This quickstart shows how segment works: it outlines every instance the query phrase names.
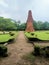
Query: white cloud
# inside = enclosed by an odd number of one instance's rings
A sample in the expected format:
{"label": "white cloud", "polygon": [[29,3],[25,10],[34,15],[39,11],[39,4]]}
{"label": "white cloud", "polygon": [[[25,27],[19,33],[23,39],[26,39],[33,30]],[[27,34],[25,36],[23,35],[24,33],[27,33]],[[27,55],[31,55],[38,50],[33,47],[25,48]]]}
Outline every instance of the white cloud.
{"label": "white cloud", "polygon": [[0,0],[0,5],[6,7],[8,7],[8,5],[4,0]]}
{"label": "white cloud", "polygon": [[49,13],[48,15],[49,11],[49,0],[0,0],[0,16],[2,16],[8,18],[6,17],[10,18],[8,17],[18,20],[20,20],[23,21],[21,22],[26,21],[28,13],[29,8],[31,11],[32,9],[33,18],[36,20],[40,20],[45,21],[45,20],[49,21]]}
{"label": "white cloud", "polygon": [[10,14],[5,12],[3,9],[1,12],[0,10],[0,16],[6,18],[10,18]]}
{"label": "white cloud", "polygon": [[6,18],[10,18],[10,15],[6,13],[2,13],[1,15],[0,13],[0,16]]}
{"label": "white cloud", "polygon": [[33,15],[34,19],[36,20],[40,20],[44,21],[47,20],[48,22],[49,18],[49,13],[48,15],[49,9],[49,0],[36,0],[32,1],[32,3],[30,7],[33,7],[31,8]]}

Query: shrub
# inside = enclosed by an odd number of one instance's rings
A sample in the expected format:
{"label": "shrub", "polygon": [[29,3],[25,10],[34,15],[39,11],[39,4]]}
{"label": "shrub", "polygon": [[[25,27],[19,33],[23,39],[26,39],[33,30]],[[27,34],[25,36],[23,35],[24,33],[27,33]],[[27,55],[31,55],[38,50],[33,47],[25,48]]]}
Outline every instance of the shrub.
{"label": "shrub", "polygon": [[10,30],[9,34],[13,33],[11,32]]}
{"label": "shrub", "polygon": [[9,32],[9,33],[12,37],[14,34],[15,33]]}
{"label": "shrub", "polygon": [[34,35],[34,33],[31,33],[31,35]]}
{"label": "shrub", "polygon": [[35,45],[34,48],[34,55],[38,56],[38,55],[46,57],[49,57],[49,46],[43,47]]}
{"label": "shrub", "polygon": [[37,45],[35,45],[34,48],[34,54],[36,55],[40,55],[40,47]]}
{"label": "shrub", "polygon": [[42,47],[40,51],[40,55],[42,56],[46,56],[45,49],[45,47]]}
{"label": "shrub", "polygon": [[29,31],[28,33],[30,33]]}
{"label": "shrub", "polygon": [[9,42],[13,42],[14,40],[14,38],[12,38],[7,41]]}
{"label": "shrub", "polygon": [[47,57],[49,57],[49,46],[47,46],[45,50],[46,56]]}
{"label": "shrub", "polygon": [[0,56],[5,56],[7,53],[7,47],[2,45],[0,45]]}

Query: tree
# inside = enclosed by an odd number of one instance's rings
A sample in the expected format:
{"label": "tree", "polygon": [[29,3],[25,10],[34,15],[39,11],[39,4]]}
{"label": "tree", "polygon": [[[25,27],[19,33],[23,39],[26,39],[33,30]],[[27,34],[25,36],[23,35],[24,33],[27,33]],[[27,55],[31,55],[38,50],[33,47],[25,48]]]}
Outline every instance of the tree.
{"label": "tree", "polygon": [[38,28],[38,25],[36,21],[34,21],[33,24],[35,30],[39,29]]}
{"label": "tree", "polygon": [[49,30],[49,22],[45,21],[42,25],[42,29],[47,30]]}
{"label": "tree", "polygon": [[0,30],[16,30],[18,28],[14,25],[16,24],[14,22],[13,23],[11,19],[7,19],[7,18],[0,17]]}

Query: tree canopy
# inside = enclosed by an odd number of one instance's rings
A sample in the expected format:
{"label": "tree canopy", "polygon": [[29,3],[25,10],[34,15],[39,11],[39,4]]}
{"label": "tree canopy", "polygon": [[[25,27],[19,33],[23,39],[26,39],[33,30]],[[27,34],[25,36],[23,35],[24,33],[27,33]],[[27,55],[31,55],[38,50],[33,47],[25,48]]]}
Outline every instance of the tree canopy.
{"label": "tree canopy", "polygon": [[13,20],[11,19],[0,17],[0,30],[16,30],[18,28],[15,26],[15,22],[11,21]]}
{"label": "tree canopy", "polygon": [[[16,21],[12,19],[8,18],[0,17],[0,30],[25,30],[26,28],[26,23],[21,23],[21,21]],[[47,21],[44,22],[40,21],[35,21],[34,19],[33,25],[35,30],[49,30],[49,22]]]}

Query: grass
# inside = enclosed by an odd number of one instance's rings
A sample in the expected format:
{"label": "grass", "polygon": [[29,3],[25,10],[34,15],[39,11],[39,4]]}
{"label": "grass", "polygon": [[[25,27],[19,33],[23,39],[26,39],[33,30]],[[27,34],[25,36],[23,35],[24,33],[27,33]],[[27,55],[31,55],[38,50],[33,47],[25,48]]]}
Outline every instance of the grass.
{"label": "grass", "polygon": [[11,39],[15,38],[17,36],[18,32],[14,32],[13,30],[14,35],[12,36],[9,34],[0,34],[0,43],[5,42],[6,42]]}
{"label": "grass", "polygon": [[[29,38],[36,38],[42,40],[49,40],[49,31],[37,31],[33,32],[25,32],[26,37]],[[32,35],[33,34],[35,35]]]}
{"label": "grass", "polygon": [[8,34],[2,34],[4,35],[0,35],[0,42],[5,42],[7,41],[12,37]]}

